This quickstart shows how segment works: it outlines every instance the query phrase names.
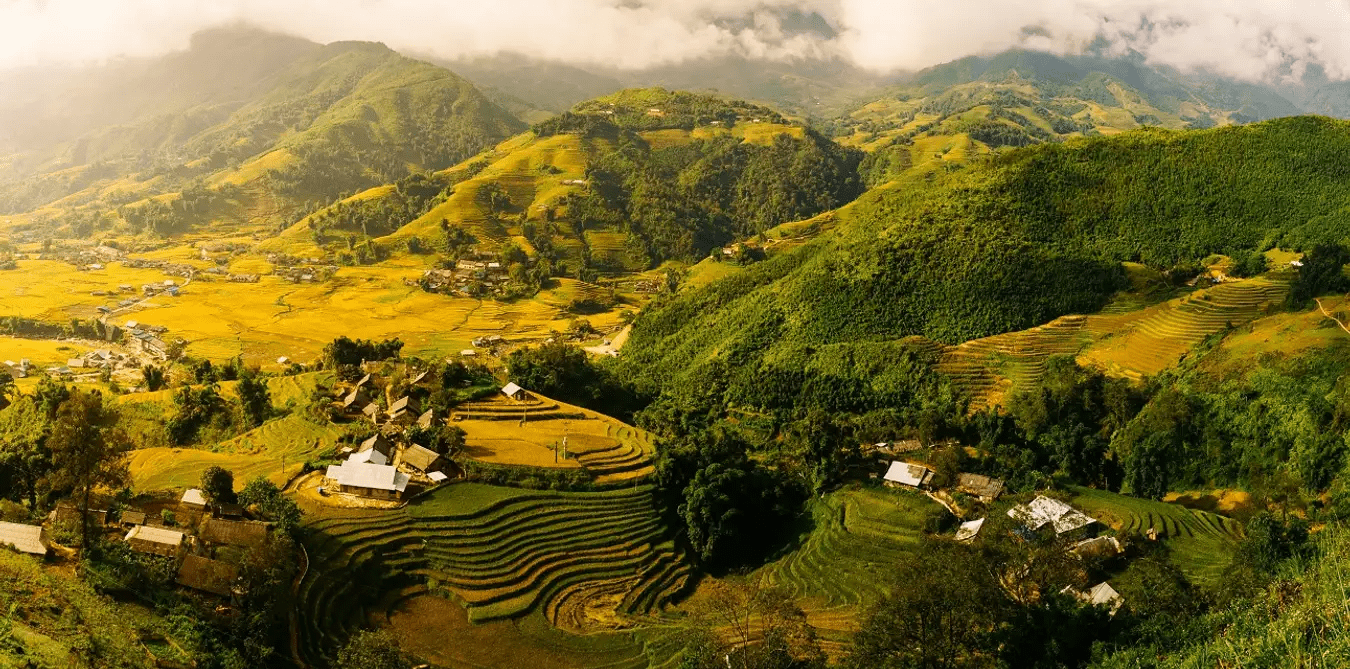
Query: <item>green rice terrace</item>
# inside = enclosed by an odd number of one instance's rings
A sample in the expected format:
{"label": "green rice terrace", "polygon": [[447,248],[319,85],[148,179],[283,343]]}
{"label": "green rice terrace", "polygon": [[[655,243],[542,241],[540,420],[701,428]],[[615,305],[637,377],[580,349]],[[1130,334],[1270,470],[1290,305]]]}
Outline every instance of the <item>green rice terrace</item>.
{"label": "green rice terrace", "polygon": [[1167,541],[1170,551],[1170,560],[1192,580],[1207,585],[1215,585],[1221,580],[1238,542],[1243,536],[1242,523],[1231,518],[1178,505],[1135,498],[1084,488],[1075,488],[1073,504],[1119,532],[1145,536],[1151,528],[1155,530],[1159,539]]}
{"label": "green rice terrace", "polygon": [[552,626],[579,631],[608,627],[625,617],[655,611],[683,590],[692,572],[654,510],[650,486],[595,493],[534,492],[472,484],[462,484],[441,489],[395,512],[351,513],[319,519],[310,526],[309,570],[298,591],[301,653],[307,660],[319,662],[355,630],[398,605],[403,598],[427,591],[448,596],[465,607],[470,622],[479,623],[542,614]]}

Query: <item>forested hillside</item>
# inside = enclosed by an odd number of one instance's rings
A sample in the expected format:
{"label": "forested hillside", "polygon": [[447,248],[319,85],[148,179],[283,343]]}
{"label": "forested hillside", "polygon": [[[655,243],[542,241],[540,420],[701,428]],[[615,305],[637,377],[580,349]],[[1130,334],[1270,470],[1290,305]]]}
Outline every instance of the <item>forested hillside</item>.
{"label": "forested hillside", "polygon": [[1062,314],[1094,312],[1125,282],[1121,261],[1134,261],[1165,270],[1215,254],[1283,247],[1301,249],[1345,239],[1349,231],[1339,214],[1350,197],[1344,178],[1350,147],[1345,123],[1310,116],[1200,132],[1140,131],[1116,137],[1047,144],[997,156],[971,168],[938,178],[929,186],[876,189],[839,214],[837,231],[723,281],[690,291],[641,315],[625,352],[624,369],[645,388],[720,406],[787,407],[807,396],[871,404],[911,377],[891,378],[888,368],[904,369],[912,348],[900,340],[915,335],[949,344],[1044,323]]}
{"label": "forested hillside", "polygon": [[[77,220],[90,220],[94,229],[171,234],[215,221],[276,225],[340,195],[402,178],[411,171],[446,168],[523,129],[524,124],[494,105],[466,81],[444,69],[404,57],[376,43],[341,42],[295,49],[301,52],[232,90],[242,97],[218,104],[197,124],[165,126],[159,116],[149,115],[125,124],[94,129],[74,141],[69,159],[48,164],[34,175],[0,189],[0,210],[15,214],[45,207],[60,213],[39,218],[64,227]],[[246,52],[256,40],[236,39],[224,46],[208,40],[203,48],[211,47],[210,62],[221,62],[220,50]],[[192,74],[193,53],[155,65],[181,75],[172,64]],[[161,197],[188,192],[193,197]]]}

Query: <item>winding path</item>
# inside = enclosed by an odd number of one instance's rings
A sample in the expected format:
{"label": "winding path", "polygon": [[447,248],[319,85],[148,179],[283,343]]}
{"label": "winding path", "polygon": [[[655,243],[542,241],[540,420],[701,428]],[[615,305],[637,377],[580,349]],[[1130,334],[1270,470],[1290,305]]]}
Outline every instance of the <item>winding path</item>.
{"label": "winding path", "polygon": [[1341,329],[1350,334],[1350,328],[1347,327],[1346,324],[1329,313],[1318,298],[1314,298],[1322,314],[1326,317],[1336,322]]}

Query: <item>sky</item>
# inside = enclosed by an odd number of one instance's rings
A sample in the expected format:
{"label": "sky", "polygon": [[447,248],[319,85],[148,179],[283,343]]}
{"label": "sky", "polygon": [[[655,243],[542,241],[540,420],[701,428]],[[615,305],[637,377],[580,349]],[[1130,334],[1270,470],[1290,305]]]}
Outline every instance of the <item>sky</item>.
{"label": "sky", "polygon": [[[123,57],[151,56],[186,48],[193,32],[222,25],[245,23],[321,41],[376,40],[402,51],[452,59],[508,52],[578,64],[635,69],[732,54],[768,59],[838,57],[875,71],[915,70],[969,55],[992,53],[1016,46],[1060,53],[1076,53],[1091,45],[1116,53],[1138,52],[1151,62],[1254,81],[1297,77],[1310,65],[1320,65],[1332,79],[1350,79],[1350,0],[432,0],[0,0],[0,67],[96,62]],[[822,17],[829,30],[803,32],[791,29],[794,15]]]}

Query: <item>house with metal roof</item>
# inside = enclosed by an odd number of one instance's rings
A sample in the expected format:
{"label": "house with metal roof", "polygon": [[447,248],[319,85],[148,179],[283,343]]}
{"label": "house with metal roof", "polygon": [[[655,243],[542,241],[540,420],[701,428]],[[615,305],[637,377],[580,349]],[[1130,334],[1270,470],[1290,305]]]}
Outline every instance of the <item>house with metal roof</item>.
{"label": "house with metal roof", "polygon": [[330,465],[326,472],[327,478],[333,480],[341,492],[383,499],[399,499],[405,491],[410,477],[391,466],[347,461],[340,465]]}
{"label": "house with metal roof", "polygon": [[934,476],[934,472],[923,465],[899,461],[892,461],[887,471],[883,477],[886,485],[892,487],[903,487],[921,488],[929,483]]}
{"label": "house with metal roof", "polygon": [[188,509],[197,510],[206,510],[207,502],[202,491],[196,487],[185,491],[180,500],[180,504]]}
{"label": "house with metal roof", "polygon": [[960,524],[956,532],[955,539],[959,542],[971,542],[977,537],[986,519],[981,517],[980,519],[964,522]]}
{"label": "house with metal roof", "polygon": [[126,535],[125,540],[135,551],[169,557],[175,557],[179,549],[183,544],[185,535],[181,532],[144,525],[136,525]]}
{"label": "house with metal roof", "polygon": [[514,400],[524,400],[528,398],[528,393],[514,382],[508,382],[501,390],[502,394]]}
{"label": "house with metal roof", "polygon": [[987,503],[996,500],[1002,493],[1005,483],[999,479],[977,474],[961,473],[958,478],[956,489],[961,492],[974,496]]}
{"label": "house with metal roof", "polygon": [[5,522],[0,522],[0,546],[7,546],[23,553],[46,556],[49,551],[50,547],[45,530],[42,526]]}
{"label": "house with metal roof", "polygon": [[1007,512],[1009,516],[1021,524],[1024,533],[1039,534],[1050,532],[1059,537],[1081,536],[1087,533],[1097,521],[1062,501],[1044,496],[1037,496],[1032,502],[1014,507]]}
{"label": "house with metal roof", "polygon": [[404,449],[402,461],[417,470],[426,473],[438,468],[441,456],[436,452],[416,444],[413,444]]}

